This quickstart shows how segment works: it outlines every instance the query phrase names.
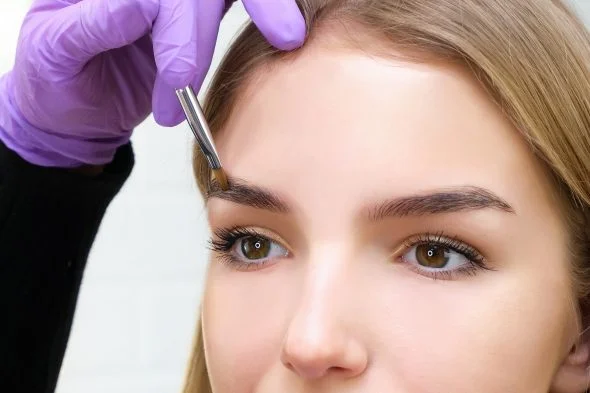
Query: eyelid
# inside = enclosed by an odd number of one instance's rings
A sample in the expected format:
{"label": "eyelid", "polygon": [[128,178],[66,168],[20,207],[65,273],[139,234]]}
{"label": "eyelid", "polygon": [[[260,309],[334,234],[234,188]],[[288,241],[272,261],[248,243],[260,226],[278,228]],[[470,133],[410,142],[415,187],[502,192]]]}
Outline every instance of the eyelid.
{"label": "eyelid", "polygon": [[455,235],[448,235],[443,232],[429,232],[424,232],[418,233],[407,237],[397,246],[390,256],[395,256],[399,255],[410,248],[420,244],[429,243],[457,243],[463,246],[467,250],[456,250],[457,247],[449,247],[459,253],[465,255],[464,253],[468,251],[469,253],[474,254],[479,257],[480,261],[474,261],[483,264],[488,264],[488,257],[478,248],[472,245],[472,243],[465,241],[460,237]]}
{"label": "eyelid", "polygon": [[281,237],[275,233],[275,232],[265,228],[256,226],[239,226],[241,229],[254,232],[259,235],[279,244],[288,251],[289,255],[292,255],[292,251],[287,242]]}

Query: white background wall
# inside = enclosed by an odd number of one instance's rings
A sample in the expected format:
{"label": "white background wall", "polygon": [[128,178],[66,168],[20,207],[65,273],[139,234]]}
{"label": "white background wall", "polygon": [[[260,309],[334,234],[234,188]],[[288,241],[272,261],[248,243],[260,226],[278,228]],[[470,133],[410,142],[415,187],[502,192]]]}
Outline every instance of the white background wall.
{"label": "white background wall", "polygon": [[[133,138],[137,164],[129,181],[110,207],[91,254],[82,289],[72,333],[57,391],[61,393],[134,393],[176,393],[180,390],[196,321],[207,257],[205,246],[208,235],[203,206],[192,178],[190,162],[191,133],[185,125],[170,129],[161,128],[150,118],[137,129]],[[0,72],[7,72],[12,66],[19,26],[30,0],[5,0],[0,3]],[[214,65],[218,63],[228,44],[247,17],[241,5],[230,11],[223,24]],[[576,0],[574,5],[590,23],[590,0]]]}

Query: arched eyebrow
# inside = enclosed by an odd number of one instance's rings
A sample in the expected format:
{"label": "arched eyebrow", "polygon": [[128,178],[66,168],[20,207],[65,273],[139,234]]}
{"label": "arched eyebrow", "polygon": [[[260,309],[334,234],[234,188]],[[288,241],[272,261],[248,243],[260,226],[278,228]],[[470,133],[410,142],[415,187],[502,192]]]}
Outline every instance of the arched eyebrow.
{"label": "arched eyebrow", "polygon": [[[382,220],[386,218],[393,218],[462,212],[475,210],[494,209],[508,213],[515,213],[513,207],[500,197],[485,188],[473,186],[458,187],[433,190],[418,194],[392,198],[369,206],[363,211],[370,221]],[[215,179],[211,181],[207,195],[207,199],[218,198],[242,205],[277,213],[286,214],[292,211],[291,206],[277,194],[268,189],[250,183],[243,179],[228,177],[229,190],[223,191]]]}
{"label": "arched eyebrow", "polygon": [[473,186],[464,186],[462,187],[440,189],[419,194],[390,199],[377,204],[366,209],[367,215],[371,221],[376,221],[392,217],[397,218],[411,216],[416,216],[451,213],[487,209],[494,209],[508,213],[515,213],[514,208],[503,199],[489,190],[484,188]]}
{"label": "arched eyebrow", "polygon": [[239,204],[255,208],[267,210],[272,212],[285,214],[291,211],[290,206],[280,197],[268,189],[250,183],[245,180],[228,176],[229,189],[225,191],[221,189],[219,184],[215,178],[209,183],[209,189],[207,195],[207,200],[213,198],[218,198]]}

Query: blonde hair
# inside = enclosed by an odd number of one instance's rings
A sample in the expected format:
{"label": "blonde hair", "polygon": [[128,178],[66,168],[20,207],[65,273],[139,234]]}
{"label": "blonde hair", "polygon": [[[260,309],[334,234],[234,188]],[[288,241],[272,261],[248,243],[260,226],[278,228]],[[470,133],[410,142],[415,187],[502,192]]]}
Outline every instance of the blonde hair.
{"label": "blonde hair", "polygon": [[[587,261],[590,253],[587,213],[590,202],[590,37],[582,22],[559,0],[297,0],[307,23],[309,39],[327,22],[340,22],[342,39],[346,41],[346,26],[354,25],[367,33],[369,52],[373,47],[378,55],[387,55],[382,48],[393,48],[416,61],[441,60],[464,64],[481,83],[529,144],[532,150],[547,167],[563,206],[564,218],[571,232],[572,292],[583,307],[590,287],[590,274]],[[243,90],[256,70],[289,56],[296,56],[298,52],[286,54],[273,49],[251,23],[243,30],[226,55],[209,89],[204,109],[213,133],[223,128]],[[184,393],[205,393],[211,391],[204,355],[203,341],[199,324]],[[199,150],[194,150],[194,172],[201,193],[206,196],[211,176],[208,165]]]}

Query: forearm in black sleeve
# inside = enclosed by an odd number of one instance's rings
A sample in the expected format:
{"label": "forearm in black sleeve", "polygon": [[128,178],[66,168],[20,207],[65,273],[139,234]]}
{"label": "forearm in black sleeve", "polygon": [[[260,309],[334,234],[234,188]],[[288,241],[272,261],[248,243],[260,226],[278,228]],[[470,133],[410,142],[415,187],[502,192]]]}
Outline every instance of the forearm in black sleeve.
{"label": "forearm in black sleeve", "polygon": [[102,174],[90,176],[61,169],[43,168],[29,164],[0,143],[0,392],[50,393],[54,391],[69,335],[81,281],[89,252],[102,219],[109,204],[130,174],[134,160],[131,146],[127,145],[119,149],[113,162],[105,167]]}

